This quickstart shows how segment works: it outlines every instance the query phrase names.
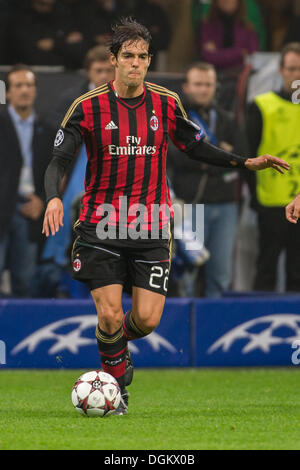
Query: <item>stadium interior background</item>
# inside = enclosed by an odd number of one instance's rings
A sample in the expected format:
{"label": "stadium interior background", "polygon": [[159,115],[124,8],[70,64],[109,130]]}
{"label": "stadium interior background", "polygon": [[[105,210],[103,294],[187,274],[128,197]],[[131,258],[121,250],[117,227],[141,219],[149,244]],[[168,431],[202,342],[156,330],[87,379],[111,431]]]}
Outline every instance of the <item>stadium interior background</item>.
{"label": "stadium interior background", "polygon": [[[91,47],[104,43],[110,35],[109,21],[114,20],[122,14],[133,14],[149,27],[155,40],[155,59],[146,79],[177,92],[186,103],[182,87],[186,68],[194,62],[208,62],[209,55],[201,47],[204,31],[205,18],[209,12],[211,0],[149,0],[145,1],[67,0],[0,0],[0,79],[5,80],[6,74],[16,62],[31,65],[37,76],[37,97],[34,111],[54,127],[59,126],[54,117],[57,104],[67,89],[80,88],[86,81],[82,63],[84,55]],[[232,271],[228,285],[220,290],[214,299],[205,299],[205,270],[206,258],[197,264],[178,244],[174,253],[174,273],[170,283],[170,297],[183,297],[179,303],[167,299],[167,309],[174,310],[174,318],[186,316],[184,354],[175,355],[174,350],[180,351],[180,344],[166,347],[162,356],[152,357],[146,352],[152,343],[140,342],[146,350],[141,366],[162,365],[291,365],[291,343],[286,338],[296,338],[299,330],[300,288],[286,292],[286,254],[283,248],[278,259],[276,282],[273,289],[254,289],[258,261],[259,239],[258,213],[251,205],[251,189],[242,172],[237,179],[235,202],[238,209],[238,217],[235,223]],[[257,39],[257,50],[242,53],[242,60],[225,65],[217,57],[214,64],[217,71],[218,83],[214,104],[230,113],[230,119],[234,119],[242,137],[244,156],[250,156],[250,144],[246,142],[247,126],[246,118],[248,106],[257,95],[282,89],[282,81],[279,71],[280,50],[289,42],[300,42],[300,0],[245,0],[247,20],[251,23]],[[8,258],[2,272],[0,310],[0,339],[5,339],[7,346],[7,365],[13,367],[57,367],[57,359],[40,363],[40,353],[34,355],[20,361],[18,354],[23,340],[46,325],[80,315],[80,305],[89,318],[94,309],[89,302],[89,290],[71,280],[68,253],[71,237],[70,231],[64,259],[53,269],[49,267],[49,285],[45,271],[45,287],[32,302],[30,292],[23,296],[26,300],[13,300]],[[258,321],[268,315],[266,330],[275,336],[276,316],[280,316],[277,353],[271,357],[271,343],[265,343],[248,354],[235,350],[226,360],[223,345],[214,361],[207,351],[223,335],[239,325]],[[58,63],[53,63],[54,52],[47,63],[47,54],[40,55],[42,63],[38,62],[38,54],[29,55],[33,45],[45,37],[39,4],[51,10],[51,23],[47,32],[48,44],[42,46],[43,51],[57,52]],[[103,18],[92,38],[85,22],[78,20],[88,4],[96,18]],[[181,177],[173,163],[178,156],[171,144],[170,151],[169,177],[172,185]],[[165,319],[157,332],[171,343],[176,331]],[[12,337],[10,324],[21,321],[25,329]],[[38,267],[57,262],[52,259],[43,259],[42,247]],[[288,328],[287,315],[293,316],[292,334],[279,330]],[[212,314],[206,331],[200,330],[199,323]],[[64,366],[75,367],[70,349]],[[4,185],[5,176],[0,167],[0,186]],[[238,47],[231,33],[231,48]],[[60,48],[53,46],[59,33]],[[200,341],[206,337],[205,344],[199,353]],[[71,203],[64,217],[70,217]],[[79,366],[91,366],[89,359]],[[67,299],[80,299],[76,305]],[[20,308],[25,316],[20,319]],[[177,193],[174,198],[183,199]],[[300,191],[300,179],[297,184]]]}

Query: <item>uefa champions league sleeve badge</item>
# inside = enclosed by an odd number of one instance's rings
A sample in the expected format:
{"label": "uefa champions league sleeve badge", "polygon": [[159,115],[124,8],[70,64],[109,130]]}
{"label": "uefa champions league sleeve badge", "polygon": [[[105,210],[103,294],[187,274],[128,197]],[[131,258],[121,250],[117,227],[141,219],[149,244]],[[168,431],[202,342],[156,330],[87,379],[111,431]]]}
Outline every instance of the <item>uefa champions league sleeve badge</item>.
{"label": "uefa champions league sleeve badge", "polygon": [[57,133],[55,138],[54,145],[56,147],[60,146],[64,140],[64,133],[62,129],[59,129]]}

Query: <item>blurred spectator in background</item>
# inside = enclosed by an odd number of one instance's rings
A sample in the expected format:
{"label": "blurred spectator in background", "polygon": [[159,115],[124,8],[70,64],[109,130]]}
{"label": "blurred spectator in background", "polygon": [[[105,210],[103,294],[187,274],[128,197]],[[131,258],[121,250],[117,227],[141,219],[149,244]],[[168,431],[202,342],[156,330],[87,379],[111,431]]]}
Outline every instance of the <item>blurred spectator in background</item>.
{"label": "blurred spectator in background", "polygon": [[10,19],[11,9],[8,4],[7,0],[0,0],[0,65],[2,65],[8,63],[6,55],[7,43],[7,27]]}
{"label": "blurred spectator in background", "polygon": [[281,51],[282,47],[287,43],[300,41],[300,27],[299,8],[297,8],[297,4],[298,0],[261,0],[261,4],[262,6],[268,33],[267,37],[268,45],[268,50],[276,52]]}
{"label": "blurred spectator in background", "polygon": [[84,59],[83,64],[85,75],[85,81],[75,88],[67,89],[58,101],[57,107],[55,112],[54,121],[55,126],[59,126],[67,111],[68,107],[72,104],[73,100],[85,93],[92,90],[113,79],[114,77],[114,70],[110,61],[110,52],[106,46],[96,46],[89,50]]}
{"label": "blurred spectator in background", "polygon": [[300,135],[299,131],[300,113],[300,106],[292,102],[292,95],[295,91],[292,85],[295,80],[300,80],[300,43],[291,43],[284,48],[281,55],[280,70],[283,81],[283,88],[277,93],[271,92],[260,95],[249,106],[247,118],[247,129],[249,144],[252,155],[271,154],[283,158],[291,164],[291,170],[283,177],[278,174],[270,174],[269,169],[257,176],[251,173],[247,174],[250,189],[252,196],[252,207],[256,209],[258,214],[259,240],[259,252],[255,284],[254,288],[258,290],[273,291],[276,285],[277,269],[279,256],[284,249],[286,253],[286,291],[299,291],[300,283],[300,225],[290,224],[285,218],[285,207],[300,190]]}
{"label": "blurred spectator in background", "polygon": [[[245,0],[245,10],[246,18],[253,26],[258,37],[259,41],[259,46],[260,50],[266,50],[266,29],[264,20],[260,4],[260,0]],[[199,22],[203,20],[208,16],[211,6],[212,0],[193,0],[192,7],[192,21],[195,32],[199,26]]]}
{"label": "blurred spectator in background", "polygon": [[110,39],[113,25],[121,15],[126,16],[131,15],[141,22],[150,30],[152,37],[152,49],[153,57],[150,68],[155,69],[159,63],[164,62],[160,54],[168,48],[171,34],[168,18],[165,12],[155,0],[142,0],[144,1],[134,0],[125,1],[119,0],[91,0],[90,8],[87,4],[86,10],[88,17],[88,25],[89,43],[92,45],[100,44],[101,45],[106,45]]}
{"label": "blurred spectator in background", "polygon": [[64,65],[69,68],[76,69],[74,68],[80,69],[85,55],[91,45],[89,37],[89,17],[87,13],[87,8],[90,2],[85,0],[59,0],[65,8],[65,28],[63,40],[61,42],[61,47],[64,59]]}
{"label": "blurred spectator in background", "polygon": [[258,51],[259,47],[257,36],[253,27],[246,17],[244,0],[212,0],[212,2],[207,19],[201,22],[200,29],[197,38],[197,46],[198,54],[205,60],[213,64],[217,69],[242,68],[245,63],[245,59],[254,52]]}
{"label": "blurred spectator in background", "polygon": [[11,46],[10,55],[12,61],[15,62],[23,61],[31,65],[63,65],[64,61],[58,49],[58,41],[62,40],[63,32],[63,25],[64,15],[60,15],[60,6],[56,0],[25,0],[19,7],[12,19],[12,24],[10,28],[10,33],[9,42]]}
{"label": "blurred spectator in background", "polygon": [[[205,204],[204,211],[204,239],[205,247],[210,251],[210,258],[204,266],[205,280],[205,295],[209,297],[221,297],[222,292],[229,289],[232,277],[233,251],[235,240],[238,219],[237,186],[239,175],[237,171],[214,167],[204,164],[198,166],[181,155],[180,158],[171,158],[174,166],[174,177],[173,181],[175,193],[187,203],[196,203]],[[205,130],[210,143],[220,147],[227,151],[240,151],[241,147],[238,141],[241,137],[236,123],[232,117],[215,104],[215,99],[217,84],[217,76],[213,65],[201,62],[193,64],[188,68],[183,88],[185,99],[185,106],[189,118]]]}
{"label": "blurred spectator in background", "polygon": [[11,20],[10,30],[8,38],[8,42],[10,46],[9,55],[11,61],[16,62],[23,61],[31,65],[64,65],[68,67],[78,67],[81,62],[88,47],[87,43],[70,13],[71,10],[57,0],[24,0],[20,5]]}
{"label": "blurred spectator in background", "polygon": [[[50,237],[46,240],[41,258],[43,263],[39,268],[39,279],[38,286],[34,294],[38,297],[54,297],[64,295],[60,290],[60,284],[65,268],[67,268],[69,263],[68,251],[72,243],[72,226],[74,222],[72,219],[71,208],[75,200],[77,201],[76,206],[78,213],[81,201],[80,195],[84,188],[84,178],[87,159],[85,146],[82,146],[73,162],[68,172],[62,199],[65,214],[64,225],[59,232],[54,237]],[[114,70],[110,61],[110,53],[106,47],[101,45],[93,47],[87,54],[84,61],[84,65],[86,80],[78,87],[66,91],[58,102],[58,106],[54,117],[55,127],[59,126],[69,107],[75,99],[87,92],[106,83],[114,78]]]}
{"label": "blurred spectator in background", "polygon": [[6,85],[8,106],[1,106],[0,115],[0,132],[1,136],[0,159],[1,164],[0,188],[0,276],[6,266],[10,270],[12,295],[18,297],[25,297],[30,295],[37,262],[39,249],[42,242],[41,229],[41,219],[44,208],[44,173],[50,161],[54,135],[53,130],[39,119],[34,110],[34,105],[36,94],[36,77],[29,67],[22,65],[17,65],[11,69],[7,76],[7,81]]}
{"label": "blurred spectator in background", "polygon": [[107,45],[110,39],[112,30],[111,28],[118,18],[121,12],[117,0],[91,0],[91,4],[90,9],[87,5],[87,11],[89,19],[88,30],[91,45]]}
{"label": "blurred spectator in background", "polygon": [[158,4],[157,0],[145,0],[143,1],[135,1],[135,7],[133,13],[134,17],[148,28],[152,36],[151,48],[151,52],[153,55],[149,70],[166,70],[166,50],[168,49],[171,39],[171,30],[168,17],[163,8]]}

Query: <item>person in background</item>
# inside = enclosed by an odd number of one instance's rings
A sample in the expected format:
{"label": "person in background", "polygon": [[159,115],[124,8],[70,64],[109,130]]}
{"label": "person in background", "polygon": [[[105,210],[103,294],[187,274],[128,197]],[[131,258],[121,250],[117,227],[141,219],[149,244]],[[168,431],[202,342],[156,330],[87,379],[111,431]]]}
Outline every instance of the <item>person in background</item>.
{"label": "person in background", "polygon": [[73,17],[71,6],[63,3],[57,0],[26,0],[21,2],[11,19],[9,28],[8,41],[10,50],[8,54],[13,63],[23,61],[30,65],[38,65],[55,66],[59,65],[74,68],[79,67],[85,54],[88,49],[88,39],[80,30],[80,26]]}
{"label": "person in background", "polygon": [[54,137],[54,130],[39,119],[34,110],[34,104],[36,96],[36,77],[29,67],[22,65],[16,65],[7,74],[6,85],[8,106],[0,106],[0,133],[1,137],[0,160],[0,276],[6,267],[10,270],[12,296],[18,297],[26,297],[30,295],[38,257],[39,248],[42,242],[40,232],[41,220],[44,210],[45,195],[44,190],[44,174],[50,160]]}
{"label": "person in background", "polygon": [[[63,204],[65,215],[65,219],[64,226],[57,236],[50,239],[46,240],[41,257],[43,263],[39,267],[39,279],[34,295],[37,297],[51,297],[64,296],[67,294],[62,290],[61,282],[64,272],[68,265],[67,255],[72,243],[72,232],[71,228],[73,224],[71,213],[71,209],[76,199],[79,207],[81,202],[79,196],[84,188],[84,176],[87,159],[85,146],[82,146],[68,172],[64,181]],[[110,54],[108,49],[104,46],[94,46],[87,54],[84,61],[85,79],[79,88],[75,88],[67,89],[59,101],[53,120],[56,128],[59,127],[65,114],[75,98],[104,84],[114,78],[114,70],[110,61]]]}
{"label": "person in background", "polygon": [[268,50],[275,52],[280,52],[284,45],[292,42],[296,42],[300,40],[299,25],[300,27],[299,8],[297,6],[298,0],[261,0],[261,6],[264,17],[267,30],[267,36]]}
{"label": "person in background", "polygon": [[290,204],[287,205],[285,210],[286,214],[286,219],[290,222],[294,224],[297,224],[300,217],[300,192],[293,200]]}
{"label": "person in background", "polygon": [[[262,11],[261,4],[261,0],[245,0],[245,12],[247,20],[252,24],[258,37],[259,41],[259,47],[262,51],[266,50],[266,27]],[[193,0],[191,8],[192,20],[192,25],[195,32],[199,26],[199,22],[205,19],[209,13],[211,6],[212,0]]]}
{"label": "person in background", "polygon": [[285,287],[287,291],[299,292],[300,280],[300,225],[290,225],[285,218],[285,206],[296,196],[300,189],[300,136],[299,132],[300,112],[300,106],[294,102],[293,95],[296,91],[293,87],[293,83],[300,78],[300,43],[291,43],[282,50],[280,64],[280,72],[283,82],[282,89],[278,92],[270,92],[257,96],[253,103],[249,105],[247,113],[247,132],[251,154],[258,155],[262,152],[274,152],[291,164],[291,172],[282,179],[278,178],[267,171],[262,175],[247,175],[250,191],[252,195],[252,207],[257,211],[258,217],[259,239],[259,252],[254,290],[274,291],[276,286],[278,261],[281,253],[286,251],[286,283]]}
{"label": "person in background", "polygon": [[102,85],[107,82],[108,82],[114,78],[114,71],[110,61],[109,49],[105,46],[95,46],[88,51],[84,59],[83,64],[85,79],[80,85],[74,88],[68,89],[65,91],[58,102],[53,119],[55,126],[59,126],[67,110],[75,98]]}
{"label": "person in background", "polygon": [[196,46],[198,54],[206,61],[213,64],[219,70],[238,68],[242,68],[245,63],[247,56],[259,50],[258,38],[252,25],[246,18],[245,9],[245,0],[212,0],[211,7],[207,19],[201,22],[199,31],[196,40]]}
{"label": "person in background", "polygon": [[112,31],[111,27],[116,21],[121,12],[119,8],[119,3],[123,3],[116,0],[91,0],[91,4],[87,7],[87,11],[89,16],[89,29],[90,45],[107,45],[111,37]]}
{"label": "person in background", "polygon": [[0,64],[7,64],[8,62],[8,56],[7,58],[8,53],[8,49],[7,40],[8,29],[7,27],[9,23],[10,19],[12,15],[12,9],[7,0],[0,0]]}
{"label": "person in background", "polygon": [[9,41],[11,50],[10,51],[11,59],[14,63],[23,61],[30,65],[63,65],[63,59],[58,49],[58,42],[62,39],[63,31],[62,25],[64,16],[61,12],[61,5],[55,0],[31,0],[23,2],[15,13],[11,21]]}
{"label": "person in background", "polygon": [[112,27],[119,17],[124,16],[133,16],[149,29],[153,39],[152,48],[153,57],[150,69],[155,69],[159,66],[166,67],[166,61],[162,53],[165,52],[169,45],[171,36],[171,32],[168,18],[163,8],[154,0],[128,0],[125,2],[122,0],[92,0],[91,3],[89,17],[89,26],[90,44],[106,45],[111,37],[112,31]]}
{"label": "person in background", "polygon": [[[210,258],[204,266],[205,284],[205,295],[209,297],[220,297],[224,291],[229,289],[232,277],[233,254],[238,218],[237,187],[239,176],[238,171],[228,170],[204,164],[200,166],[182,156],[182,158],[173,158],[174,172],[174,189],[177,196],[183,199],[187,203],[205,204],[204,211],[204,239],[205,247],[210,251]],[[221,109],[215,102],[217,83],[216,71],[213,65],[199,62],[191,65],[187,70],[183,87],[185,98],[185,107],[190,120],[204,128],[209,142],[229,152],[242,150],[240,133],[232,116]]]}
{"label": "person in background", "polygon": [[65,66],[70,69],[80,69],[85,56],[90,47],[92,47],[89,36],[89,28],[90,16],[88,13],[88,7],[89,3],[85,0],[60,0],[61,7],[64,7],[66,16],[64,24],[64,35],[61,41],[60,48],[63,54]]}
{"label": "person in background", "polygon": [[153,55],[150,67],[150,70],[166,70],[166,52],[169,46],[171,39],[171,28],[167,14],[157,0],[144,0],[143,2],[135,1],[134,16],[148,28],[152,36],[152,46],[151,50]]}

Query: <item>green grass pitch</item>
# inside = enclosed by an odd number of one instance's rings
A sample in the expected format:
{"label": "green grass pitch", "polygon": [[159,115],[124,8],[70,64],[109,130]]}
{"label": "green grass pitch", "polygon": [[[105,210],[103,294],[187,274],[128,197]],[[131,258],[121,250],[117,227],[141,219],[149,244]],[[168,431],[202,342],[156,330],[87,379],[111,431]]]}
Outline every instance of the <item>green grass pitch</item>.
{"label": "green grass pitch", "polygon": [[134,383],[130,387],[129,415],[103,418],[85,418],[75,411],[71,402],[71,390],[74,383],[84,370],[37,371],[0,370],[0,449],[76,449],[133,450],[139,449],[156,450],[236,449],[300,449],[300,369],[210,369],[136,370]]}

